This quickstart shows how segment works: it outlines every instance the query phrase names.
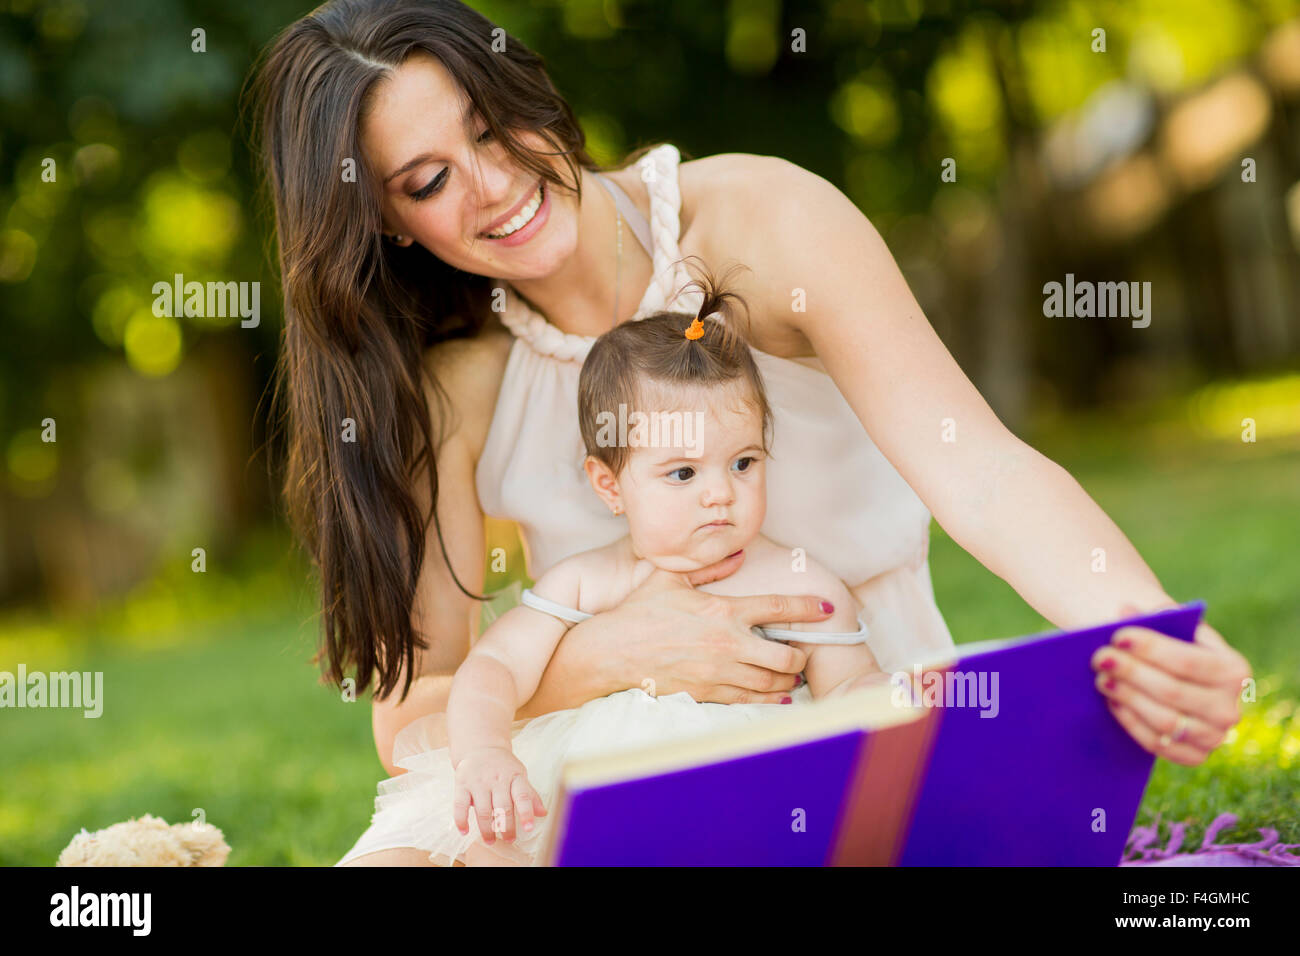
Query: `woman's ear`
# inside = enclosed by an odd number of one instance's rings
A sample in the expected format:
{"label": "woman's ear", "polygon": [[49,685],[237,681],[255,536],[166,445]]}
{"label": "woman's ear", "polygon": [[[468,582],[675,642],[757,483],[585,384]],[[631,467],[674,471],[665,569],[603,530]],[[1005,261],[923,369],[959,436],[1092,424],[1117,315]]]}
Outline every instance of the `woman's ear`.
{"label": "woman's ear", "polygon": [[605,502],[613,514],[617,515],[623,513],[623,502],[617,479],[610,467],[589,454],[584,461],[584,469],[591,485],[596,494]]}

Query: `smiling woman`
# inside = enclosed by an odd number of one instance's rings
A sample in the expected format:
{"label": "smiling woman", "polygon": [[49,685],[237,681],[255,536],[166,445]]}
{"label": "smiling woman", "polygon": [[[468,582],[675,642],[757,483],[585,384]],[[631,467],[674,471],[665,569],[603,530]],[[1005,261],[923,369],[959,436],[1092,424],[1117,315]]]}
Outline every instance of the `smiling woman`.
{"label": "smiling woman", "polygon": [[[286,486],[292,521],[319,566],[324,604],[325,661],[335,682],[353,671],[363,691],[374,677],[380,697],[411,686],[415,650],[423,645],[410,618],[422,561],[428,513],[418,503],[413,479],[422,473],[429,502],[438,499],[438,471],[428,459],[435,444],[428,401],[440,399],[440,383],[423,372],[423,353],[432,344],[476,335],[488,315],[489,276],[503,264],[501,251],[530,238],[521,231],[496,241],[484,235],[511,222],[541,180],[566,193],[568,229],[556,228],[547,249],[514,254],[504,275],[542,275],[573,251],[579,164],[590,166],[578,125],[531,52],[516,43],[500,54],[490,49],[492,23],[462,4],[338,2],[288,27],[273,44],[253,87],[260,150],[276,216],[286,321],[280,385],[286,402],[289,443]],[[344,442],[343,422],[356,421],[357,442]],[[447,552],[436,511],[432,518],[440,552]],[[545,223],[547,207],[529,223],[531,235]],[[470,594],[452,571],[453,586]]]}
{"label": "smiling woman", "polygon": [[[720,552],[659,576],[562,634],[521,718],[577,707],[653,680],[661,696],[683,691],[701,703],[782,702],[799,683],[805,652],[756,637],[753,626],[827,622],[860,603],[872,653],[886,672],[952,643],[929,581],[930,516],[1054,624],[1072,628],[1174,603],[1131,544],[1067,473],[1008,433],[935,335],[876,230],[834,185],[779,159],[728,153],[683,164],[674,145],[653,146],[604,171],[585,153],[583,133],[533,53],[473,10],[452,0],[334,0],[289,27],[275,42],[254,85],[262,156],[275,210],[286,315],[281,385],[289,440],[286,491],[295,525],[321,570],[324,666],[333,681],[374,687],[375,744],[389,772],[443,746],[450,676],[465,659],[484,575],[484,514],[519,522],[534,580],[571,555],[607,546],[627,533],[627,519],[604,508],[588,483],[577,413],[580,371],[597,335],[660,311],[699,312],[683,262],[697,254],[709,268],[734,259],[749,269],[734,287],[752,315],[748,338],[774,419],[763,533],[796,564],[805,553],[833,572],[790,593],[744,596],[698,590],[737,573],[745,554]],[[1116,719],[1141,746],[1179,763],[1200,763],[1240,716],[1237,692],[1249,666],[1206,624],[1191,645],[1145,631],[1119,634],[1092,662]],[[368,832],[351,856],[368,862],[423,863],[412,827]],[[822,591],[837,579],[849,586],[838,610]],[[1106,551],[1108,573],[1092,573],[1095,549]]]}

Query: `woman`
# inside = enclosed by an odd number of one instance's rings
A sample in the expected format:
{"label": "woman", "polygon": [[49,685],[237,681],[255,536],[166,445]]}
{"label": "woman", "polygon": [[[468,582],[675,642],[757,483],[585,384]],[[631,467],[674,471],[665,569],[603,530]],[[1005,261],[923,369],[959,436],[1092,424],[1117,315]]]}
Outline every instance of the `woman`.
{"label": "woman", "polygon": [[[287,493],[293,517],[323,576],[324,661],[335,682],[352,672],[363,691],[375,677],[374,732],[381,759],[391,774],[393,741],[401,727],[444,708],[451,675],[465,656],[483,582],[485,512],[521,523],[534,578],[567,554],[610,542],[622,531],[584,486],[574,395],[580,362],[594,335],[666,305],[690,311],[681,258],[741,262],[750,270],[738,288],[752,310],[752,335],[775,413],[766,535],[820,559],[854,588],[884,670],[952,642],[933,598],[926,559],[929,516],[1057,626],[1075,627],[1174,603],[1125,537],[1067,473],[1006,431],[930,328],[876,230],[844,196],[826,181],[779,159],[731,153],[683,163],[668,144],[604,172],[586,155],[583,134],[535,55],[472,10],[456,2],[336,0],[287,28],[274,45],[257,79],[259,138],[275,208],[285,299],[284,379],[289,435]],[[701,701],[776,701],[787,695],[804,663],[798,650],[754,637],[752,623],[825,619],[819,595],[723,599],[657,576],[621,605],[568,631],[522,718],[561,709],[652,680],[660,694],[685,690]],[[1181,764],[1201,763],[1239,717],[1238,693],[1250,667],[1207,623],[1190,646],[1147,630],[1123,630],[1092,662],[1118,722],[1147,750]],[[426,863],[426,854],[391,836],[361,863]],[[692,585],[727,576],[744,559],[733,556],[693,577]],[[852,520],[827,521],[829,494]],[[1096,547],[1107,553],[1107,573],[1091,571]]]}

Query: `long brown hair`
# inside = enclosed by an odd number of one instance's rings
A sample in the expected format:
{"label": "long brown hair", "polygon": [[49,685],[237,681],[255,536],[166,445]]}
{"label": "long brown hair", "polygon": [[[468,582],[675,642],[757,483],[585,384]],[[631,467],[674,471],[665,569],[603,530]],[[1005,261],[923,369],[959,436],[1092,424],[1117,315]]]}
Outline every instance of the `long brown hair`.
{"label": "long brown hair", "polygon": [[[404,700],[413,679],[415,649],[428,646],[412,624],[412,610],[429,521],[433,519],[444,560],[450,566],[437,517],[436,447],[425,385],[443,417],[448,399],[421,359],[429,345],[479,333],[488,310],[491,280],[449,267],[420,246],[399,247],[383,240],[378,179],[366,166],[358,133],[374,84],[419,50],[436,57],[459,83],[479,116],[514,161],[555,186],[581,195],[581,168],[596,169],[575,115],[547,77],[542,59],[477,12],[453,0],[333,0],[286,28],[262,55],[251,86],[253,142],[274,214],[285,321],[276,393],[287,437],[284,487],[290,523],[319,569],[322,600],[321,672],[338,685],[352,671],[361,692],[375,679],[375,694],[384,699],[400,684]],[[553,153],[536,155],[517,136],[529,130],[548,142]],[[428,480],[430,511],[422,515],[413,491],[418,480]],[[565,182],[545,159],[560,156],[573,182]],[[355,177],[342,175],[350,160]],[[456,586],[469,593],[451,568]]]}
{"label": "long brown hair", "polygon": [[[587,453],[619,475],[631,454],[625,443],[600,441],[599,419],[602,413],[616,415],[620,405],[635,409],[643,406],[648,389],[658,384],[672,387],[719,386],[741,381],[746,386],[748,400],[759,412],[763,425],[763,448],[768,452],[772,415],[762,378],[749,346],[748,310],[744,299],[726,285],[732,269],[720,280],[692,257],[686,261],[695,277],[688,287],[697,286],[704,295],[697,315],[664,310],[614,327],[597,338],[583,363],[578,384],[578,420]],[[697,336],[691,339],[685,333],[698,319]],[[709,317],[717,312],[724,322]]]}

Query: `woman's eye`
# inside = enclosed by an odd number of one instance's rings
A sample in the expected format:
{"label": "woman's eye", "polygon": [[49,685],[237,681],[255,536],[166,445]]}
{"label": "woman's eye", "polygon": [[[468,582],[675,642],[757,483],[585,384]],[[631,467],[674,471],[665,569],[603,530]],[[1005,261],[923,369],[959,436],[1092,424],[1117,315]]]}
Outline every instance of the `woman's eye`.
{"label": "woman's eye", "polygon": [[413,200],[418,201],[426,199],[433,194],[440,190],[448,174],[448,170],[445,169],[432,180],[422,188],[409,194]]}
{"label": "woman's eye", "polygon": [[479,135],[478,140],[479,143],[484,143],[488,141],[492,138],[492,130],[489,128]]}
{"label": "woman's eye", "polygon": [[678,483],[688,481],[694,474],[694,468],[687,466],[683,466],[668,473],[668,477],[675,479]]}

